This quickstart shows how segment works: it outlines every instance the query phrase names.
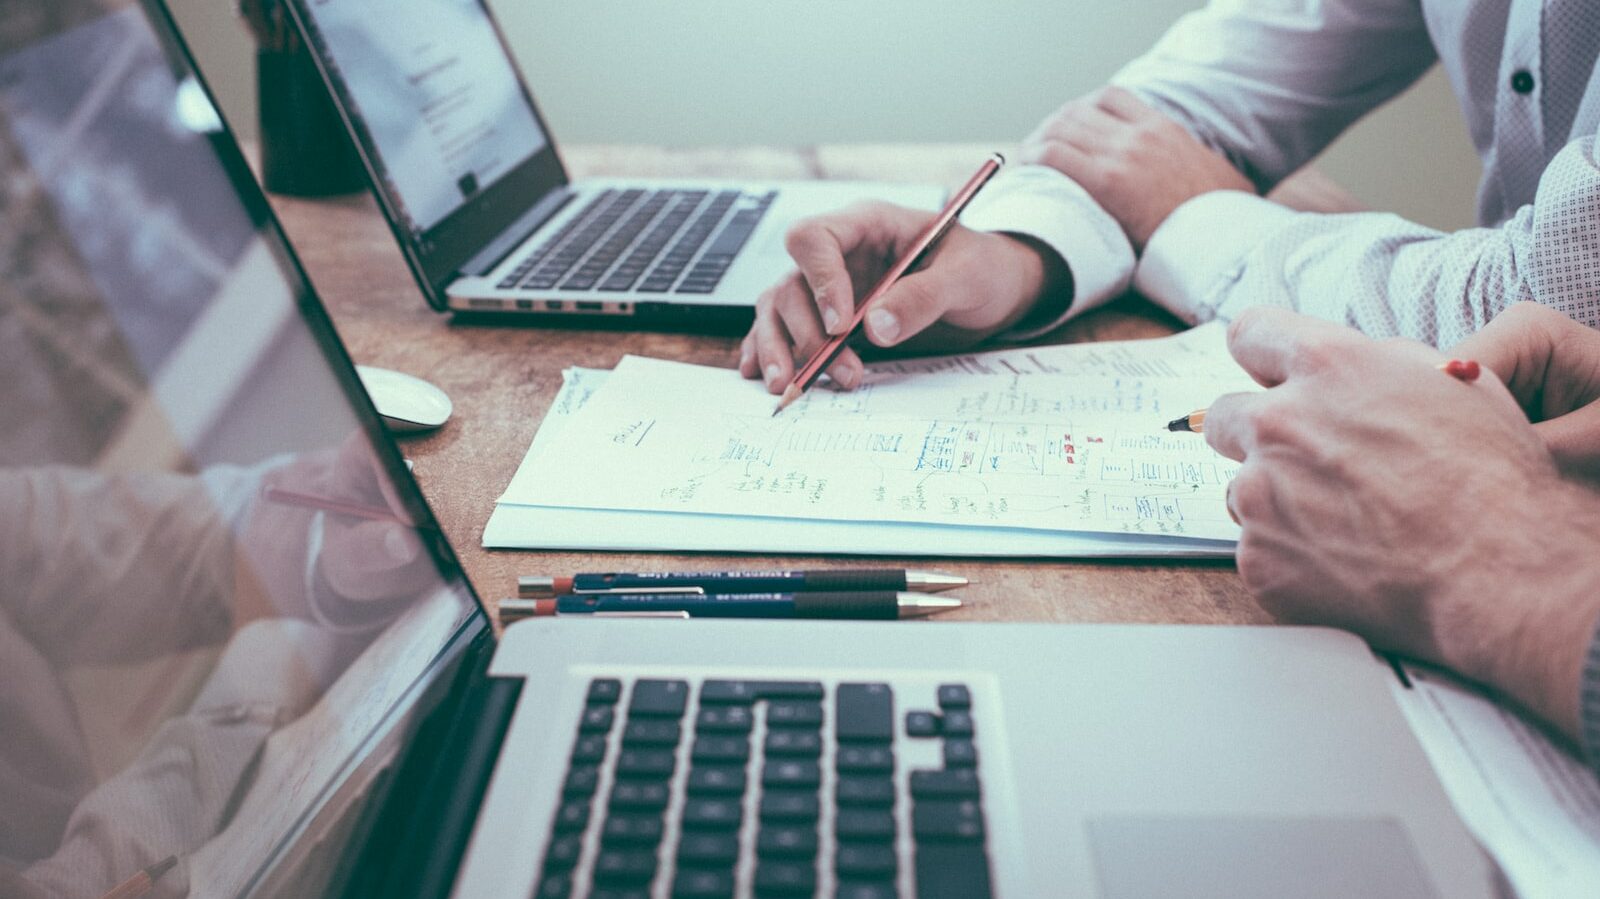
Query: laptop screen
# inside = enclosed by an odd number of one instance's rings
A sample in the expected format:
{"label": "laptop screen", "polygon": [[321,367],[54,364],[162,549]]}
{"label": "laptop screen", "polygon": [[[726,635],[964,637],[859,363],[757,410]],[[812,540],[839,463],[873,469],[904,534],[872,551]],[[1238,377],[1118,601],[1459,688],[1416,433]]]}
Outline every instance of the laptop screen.
{"label": "laptop screen", "polygon": [[533,226],[522,221],[535,206],[568,181],[550,137],[484,2],[473,0],[281,0],[291,9],[365,163],[372,187],[420,284],[433,307],[446,308],[445,290],[466,265],[496,241],[525,237]]}
{"label": "laptop screen", "polygon": [[342,853],[330,814],[360,798],[353,776],[463,639],[485,624],[447,546],[375,415],[240,157],[157,8],[125,0],[32,0],[8,3],[0,20],[0,896],[99,896],[133,878],[149,878],[152,896],[322,895]]}
{"label": "laptop screen", "polygon": [[391,0],[310,0],[306,4],[327,61],[335,66],[348,94],[347,112],[361,121],[381,159],[386,189],[399,201],[396,208],[413,234],[420,237],[544,148],[548,142],[481,0],[432,0],[396,3]]}

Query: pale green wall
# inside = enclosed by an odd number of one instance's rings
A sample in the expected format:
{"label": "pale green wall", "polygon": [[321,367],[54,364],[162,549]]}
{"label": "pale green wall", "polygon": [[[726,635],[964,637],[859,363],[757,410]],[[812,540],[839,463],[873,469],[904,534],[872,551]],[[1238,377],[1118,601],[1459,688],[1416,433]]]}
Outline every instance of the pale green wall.
{"label": "pale green wall", "polygon": [[[788,0],[501,0],[493,4],[557,137],[563,142],[646,142],[677,146],[875,141],[956,141],[1018,138],[1063,100],[1093,87],[1153,40],[1175,16],[1200,4],[1195,0]],[[1354,130],[1328,153],[1321,166],[1367,202],[1442,228],[1470,225],[1478,164],[1448,86],[1436,71],[1416,89]],[[243,126],[254,117],[248,45],[225,0],[170,0],[231,120]]]}

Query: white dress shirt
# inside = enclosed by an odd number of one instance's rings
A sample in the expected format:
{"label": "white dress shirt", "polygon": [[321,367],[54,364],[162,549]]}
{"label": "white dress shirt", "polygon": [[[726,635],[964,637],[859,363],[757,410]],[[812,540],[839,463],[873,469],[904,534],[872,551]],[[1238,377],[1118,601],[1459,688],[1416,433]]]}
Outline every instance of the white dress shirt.
{"label": "white dress shirt", "polygon": [[1516,301],[1535,300],[1592,325],[1600,325],[1600,168],[1594,154],[1600,120],[1600,3],[1595,0],[1217,0],[1179,20],[1152,50],[1111,79],[1179,121],[1266,191],[1318,154],[1355,120],[1410,86],[1438,60],[1456,91],[1486,171],[1479,189],[1480,227],[1448,234],[1381,213],[1335,215],[1297,213],[1250,193],[1217,191],[1186,202],[1156,231],[1138,262],[1116,222],[1077,185],[1051,168],[1019,166],[993,182],[962,220],[973,228],[1030,235],[1055,249],[1072,269],[1075,294],[1064,318],[1089,310],[1132,286],[1188,322],[1231,317],[1250,305],[1287,306],[1380,336],[1401,335],[1449,347]]}

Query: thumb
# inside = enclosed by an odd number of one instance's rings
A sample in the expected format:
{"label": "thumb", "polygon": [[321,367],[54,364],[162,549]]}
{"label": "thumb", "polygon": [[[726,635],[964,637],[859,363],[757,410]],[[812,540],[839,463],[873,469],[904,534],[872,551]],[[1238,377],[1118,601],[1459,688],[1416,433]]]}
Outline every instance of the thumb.
{"label": "thumb", "polygon": [[934,268],[914,273],[901,278],[869,305],[865,319],[865,332],[872,343],[882,347],[895,346],[922,332],[951,310],[958,292],[948,278]]}

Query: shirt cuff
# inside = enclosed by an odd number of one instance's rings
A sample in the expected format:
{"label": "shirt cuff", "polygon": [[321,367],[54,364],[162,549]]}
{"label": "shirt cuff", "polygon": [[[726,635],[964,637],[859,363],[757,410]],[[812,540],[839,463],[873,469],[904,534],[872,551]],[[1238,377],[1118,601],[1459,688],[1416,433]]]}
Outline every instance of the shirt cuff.
{"label": "shirt cuff", "polygon": [[1196,197],[1179,206],[1156,230],[1147,245],[1134,274],[1133,285],[1138,292],[1190,323],[1196,323],[1213,318],[1226,290],[1242,276],[1247,255],[1274,232],[1285,226],[1298,213],[1271,201],[1243,191],[1216,191]]}
{"label": "shirt cuff", "polygon": [[1039,165],[1021,165],[1008,169],[991,181],[966,210],[961,220],[964,225],[978,231],[1015,234],[1035,239],[1059,255],[1070,271],[1074,289],[1065,310],[1050,322],[1002,334],[1002,339],[1027,339],[1051,331],[1066,320],[1098,306],[1125,291],[1131,280],[1135,261],[1133,251],[1120,225],[1092,199],[1086,190],[1055,169]]}

